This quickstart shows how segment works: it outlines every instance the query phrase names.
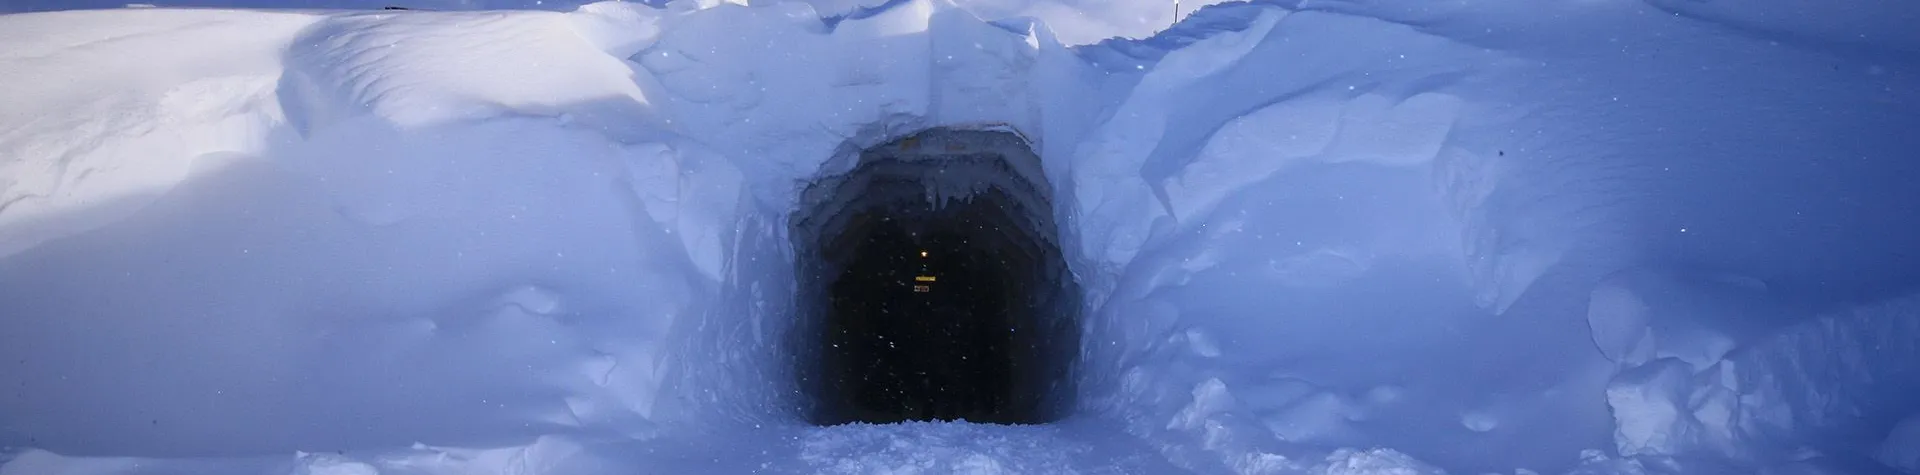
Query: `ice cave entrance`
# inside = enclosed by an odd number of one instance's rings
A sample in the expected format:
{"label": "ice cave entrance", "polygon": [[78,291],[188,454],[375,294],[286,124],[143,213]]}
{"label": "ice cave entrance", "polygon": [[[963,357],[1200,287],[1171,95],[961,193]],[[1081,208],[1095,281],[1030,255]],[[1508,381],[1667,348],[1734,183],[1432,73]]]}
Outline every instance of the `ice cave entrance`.
{"label": "ice cave entrance", "polygon": [[801,205],[791,220],[798,284],[800,386],[812,395],[811,421],[818,424],[964,419],[969,421],[1014,424],[1042,423],[1056,419],[1071,402],[1071,364],[1078,349],[1080,292],[1062,256],[1049,183],[1043,178],[1039,159],[1025,138],[1011,131],[935,128],[866,148],[847,147],[825,167],[828,171],[803,191]]}

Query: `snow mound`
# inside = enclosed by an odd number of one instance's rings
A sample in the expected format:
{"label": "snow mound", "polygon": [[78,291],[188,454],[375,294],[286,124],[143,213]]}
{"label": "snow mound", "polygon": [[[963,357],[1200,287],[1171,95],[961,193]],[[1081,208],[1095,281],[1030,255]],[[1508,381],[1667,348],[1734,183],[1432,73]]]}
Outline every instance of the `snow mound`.
{"label": "snow mound", "polygon": [[[546,12],[416,13],[368,13],[333,15],[302,31],[286,50],[287,66],[278,91],[290,125],[303,136],[350,118],[371,116],[402,129],[504,116],[553,117],[627,141],[641,140],[661,127],[627,64],[609,52],[635,52],[645,42],[648,9],[614,10],[609,6],[568,14]],[[600,38],[627,28],[639,29],[641,38]],[[600,41],[575,33],[582,29]]]}
{"label": "snow mound", "polygon": [[123,219],[164,194],[194,171],[203,157],[225,153],[257,153],[269,147],[284,117],[274,92],[282,66],[281,53],[298,31],[320,19],[302,14],[144,9],[119,11],[0,15],[0,70],[6,71],[13,85],[0,92],[0,144],[0,256],[11,255],[38,244]]}
{"label": "snow mound", "polygon": [[[126,68],[125,81],[71,71],[76,62],[15,60],[6,67],[25,77],[75,75],[17,103],[64,98],[101,107],[43,120],[9,113],[4,121],[31,120],[19,140],[0,141],[0,161],[19,184],[0,193],[32,193],[40,183],[57,199],[22,198],[0,214],[11,255],[0,263],[0,299],[21,323],[3,337],[6,357],[37,364],[0,375],[35,392],[0,402],[10,416],[0,438],[26,440],[63,453],[171,456],[270,453],[417,442],[468,444],[596,425],[639,436],[675,412],[658,412],[677,321],[701,314],[718,290],[717,223],[688,223],[663,210],[731,214],[738,177],[726,162],[672,154],[688,144],[634,141],[655,133],[632,69],[573,28],[607,24],[605,12],[582,13],[600,24],[557,13],[349,13],[330,16],[143,10],[1,16],[0,21],[63,28],[75,36],[46,35],[24,43],[46,54]],[[666,162],[675,172],[669,184],[632,192],[645,176],[628,172]],[[111,414],[79,420],[28,407],[85,403]],[[107,127],[116,143],[38,129],[66,119],[74,132]],[[72,276],[112,276],[81,288],[44,277],[50,267]],[[100,98],[81,100],[56,85],[91,85]],[[155,98],[202,109],[152,111]],[[233,143],[178,141],[200,131]],[[51,212],[61,220],[13,226]],[[685,196],[678,187],[697,187],[714,195]],[[153,40],[84,42],[86,36]],[[76,298],[78,292],[114,295],[112,299]]]}

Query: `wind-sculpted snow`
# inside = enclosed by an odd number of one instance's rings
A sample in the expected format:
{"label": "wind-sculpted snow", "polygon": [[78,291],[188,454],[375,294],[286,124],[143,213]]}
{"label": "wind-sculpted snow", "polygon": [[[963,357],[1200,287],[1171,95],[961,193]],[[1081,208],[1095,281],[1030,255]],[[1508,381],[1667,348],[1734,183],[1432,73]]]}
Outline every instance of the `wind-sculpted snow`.
{"label": "wind-sculpted snow", "polygon": [[[0,93],[0,427],[0,472],[123,471],[129,463],[191,472],[289,470],[299,473],[596,473],[662,465],[699,471],[1189,471],[1234,473],[1645,472],[1668,468],[1668,456],[1712,456],[1743,468],[1817,463],[1755,456],[1768,450],[1905,440],[1894,423],[1914,412],[1908,295],[1920,281],[1915,214],[1920,88],[1904,8],[1843,1],[1827,21],[1772,3],[1746,10],[1714,2],[1267,2],[1211,7],[1151,37],[1086,45],[1033,20],[980,21],[976,7],[910,0],[845,15],[817,4],[597,3],[569,12],[265,12],[147,9],[0,16],[0,74],[22,79]],[[1032,146],[1055,206],[1060,243],[1085,293],[1075,412],[1060,427],[990,428],[960,423],[801,428],[810,401],[795,381],[796,256],[788,220],[812,182],[847,172],[857,151],[935,127],[1008,131]],[[1882,450],[1886,465],[1907,464],[1906,452]],[[979,190],[934,188],[944,198]]]}
{"label": "wind-sculpted snow", "polygon": [[1815,47],[1832,46],[1886,50],[1911,57],[1920,54],[1920,32],[1911,26],[1920,21],[1920,6],[1905,3],[1870,0],[1852,0],[1825,2],[1808,2],[1788,0],[1772,0],[1753,2],[1734,2],[1722,0],[1647,0],[1649,4],[1666,11],[1731,28],[1763,39],[1805,43]]}
{"label": "wind-sculpted snow", "polygon": [[[186,177],[199,157],[226,152],[253,153],[266,147],[283,115],[272,95],[280,67],[279,52],[297,30],[317,19],[308,15],[229,12],[153,11],[120,12],[112,16],[75,13],[0,16],[0,68],[8,71],[10,86],[0,93],[0,160],[0,256],[130,215]],[[182,44],[208,44],[232,36],[251,40],[223,48],[181,48]]]}

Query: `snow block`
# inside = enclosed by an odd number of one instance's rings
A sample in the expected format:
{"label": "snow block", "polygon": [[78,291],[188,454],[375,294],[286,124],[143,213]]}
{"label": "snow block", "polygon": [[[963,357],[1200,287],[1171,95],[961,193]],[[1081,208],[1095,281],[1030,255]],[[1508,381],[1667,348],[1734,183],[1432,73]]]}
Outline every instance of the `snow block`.
{"label": "snow block", "polygon": [[1645,361],[1645,347],[1651,344],[1653,336],[1648,325],[1650,309],[1647,303],[1632,291],[1616,282],[1609,281],[1591,292],[1587,317],[1593,341],[1602,354],[1616,363],[1629,364]]}
{"label": "snow block", "polygon": [[1608,403],[1614,415],[1616,425],[1614,438],[1618,452],[1624,456],[1645,455],[1673,455],[1688,450],[1697,444],[1701,429],[1687,405],[1691,384],[1691,369],[1686,362],[1673,358],[1662,358],[1651,363],[1621,372],[1609,385],[1606,392]]}

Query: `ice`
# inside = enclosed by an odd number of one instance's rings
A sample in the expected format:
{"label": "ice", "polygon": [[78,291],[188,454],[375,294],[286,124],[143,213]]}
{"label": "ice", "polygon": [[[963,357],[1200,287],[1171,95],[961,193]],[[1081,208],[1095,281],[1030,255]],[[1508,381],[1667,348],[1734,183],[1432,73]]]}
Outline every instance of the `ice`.
{"label": "ice", "polygon": [[[1711,473],[1827,473],[1849,469],[1860,447],[1880,447],[1880,463],[1916,471],[1906,451],[1919,381],[1912,220],[1917,65],[1913,7],[1858,1],[1832,3],[1279,1],[1216,5],[1169,24],[1172,4],[1140,1],[873,1],[605,3],[414,1],[425,12],[116,8],[0,16],[0,275],[0,473],[741,473],[1531,473]],[[957,422],[809,427],[802,418],[816,405],[802,380],[799,242],[821,238],[791,224],[797,210],[842,206],[802,190],[848,170],[859,151],[932,128],[1010,131],[1039,161],[1011,172],[1052,193],[1051,218],[1085,303],[1072,375],[1049,383],[1076,405],[1054,425],[1010,426]],[[981,169],[955,166],[924,190],[943,204],[978,197]],[[377,7],[388,2],[208,2],[204,6]],[[12,2],[0,10],[49,10],[52,2]]]}

